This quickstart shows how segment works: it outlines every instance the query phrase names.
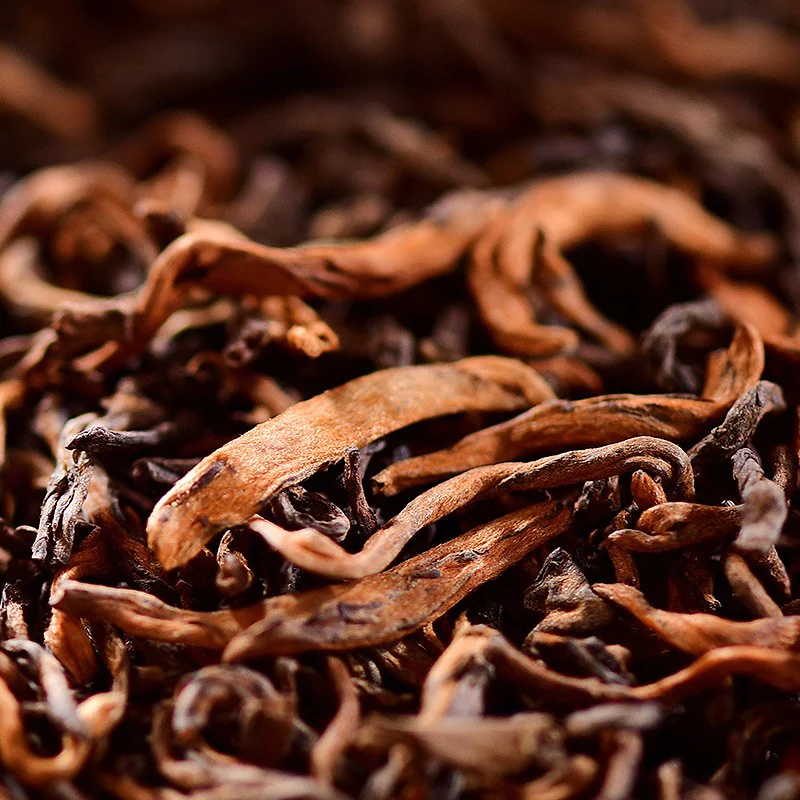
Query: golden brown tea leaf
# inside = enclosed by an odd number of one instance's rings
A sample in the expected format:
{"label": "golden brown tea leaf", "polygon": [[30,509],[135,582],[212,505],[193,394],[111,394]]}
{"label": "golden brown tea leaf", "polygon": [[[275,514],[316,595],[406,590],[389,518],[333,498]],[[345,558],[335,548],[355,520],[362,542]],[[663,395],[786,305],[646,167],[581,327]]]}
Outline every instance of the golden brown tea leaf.
{"label": "golden brown tea leaf", "polygon": [[631,689],[631,695],[638,699],[668,702],[701,692],[724,681],[734,675],[746,675],[757,679],[766,684],[787,692],[796,692],[800,686],[800,656],[796,653],[745,645],[736,645],[716,649],[706,653],[688,667],[659,681]]}
{"label": "golden brown tea leaf", "polygon": [[738,600],[755,618],[770,617],[783,618],[783,613],[780,607],[772,598],[763,585],[755,575],[746,560],[733,546],[725,553],[722,560],[723,569],[725,577]]}
{"label": "golden brown tea leaf", "polygon": [[0,106],[29,118],[53,134],[69,138],[85,138],[96,134],[99,111],[95,97],[83,90],[66,84],[24,57],[22,53],[4,44],[0,50]]}
{"label": "golden brown tea leaf", "polygon": [[679,650],[698,655],[723,647],[743,645],[787,651],[800,650],[800,617],[768,618],[743,622],[729,620],[707,614],[688,614],[665,611],[651,606],[637,589],[619,584],[596,584],[591,588],[602,598],[626,610],[650,630]]}
{"label": "golden brown tea leaf", "polygon": [[359,734],[359,740],[365,743],[386,745],[397,742],[407,742],[430,756],[453,767],[494,776],[503,776],[518,773],[535,764],[549,764],[563,756],[561,741],[563,733],[548,714],[524,713],[505,718],[449,718],[433,721],[398,718],[375,718],[368,720]]}
{"label": "golden brown tea leaf", "polygon": [[346,451],[363,446],[391,432],[424,419],[471,410],[496,411],[517,409],[552,396],[549,388],[535,372],[518,361],[497,357],[479,357],[445,365],[433,365],[391,369],[365,376],[292,407],[279,416],[259,426],[204,459],[157,504],[148,522],[148,541],[168,570],[189,560],[214,533],[246,521],[268,499],[287,486],[300,482],[323,466],[344,457]]}
{"label": "golden brown tea leaf", "polygon": [[711,506],[682,502],[671,502],[655,506],[643,512],[637,523],[637,529],[619,530],[609,535],[608,542],[634,552],[661,552],[688,547],[702,542],[726,539],[735,535],[741,523],[741,506]]}
{"label": "golden brown tea leaf", "polygon": [[537,182],[514,203],[509,210],[490,223],[474,245],[469,282],[480,313],[498,345],[510,352],[540,357],[575,345],[578,337],[574,331],[561,327],[534,324],[527,295],[532,283],[539,283],[542,293],[558,312],[614,351],[629,353],[635,349],[635,341],[627,331],[605,318],[590,302],[581,284],[562,252],[586,239],[616,236],[638,232],[654,223],[668,241],[694,255],[725,262],[761,264],[774,258],[774,244],[769,237],[749,237],[738,233],[710,215],[685,193],[643,179],[609,173],[584,173]]}
{"label": "golden brown tea leaf", "polygon": [[121,168],[102,162],[54,167],[37,171],[17,184],[3,196],[0,206],[0,242],[4,246],[14,238],[25,235],[39,235],[49,232],[67,212],[79,205],[93,202],[108,203],[124,209],[132,206],[135,189],[131,176]]}
{"label": "golden brown tea leaf", "polygon": [[709,357],[705,388],[701,397],[661,395],[604,395],[572,401],[556,400],[541,404],[517,417],[470,434],[449,448],[395,463],[374,477],[377,485],[385,494],[394,494],[406,488],[446,477],[473,467],[514,459],[534,452],[557,448],[599,445],[643,435],[681,441],[701,434],[720,418],[740,395],[760,379],[764,364],[763,344],[757,332],[750,326],[740,326],[736,331],[728,350]]}
{"label": "golden brown tea leaf", "polygon": [[358,694],[349,673],[342,660],[329,655],[327,663],[339,700],[339,706],[336,714],[320,738],[313,747],[310,757],[310,770],[312,775],[324,784],[333,785],[336,762],[355,737],[361,722],[361,715]]}
{"label": "golden brown tea leaf", "polygon": [[[43,637],[46,645],[77,684],[84,684],[93,678],[97,670],[97,659],[91,640],[80,619],[66,614],[58,609],[53,609],[51,618]],[[59,584],[65,580],[81,580],[107,571],[107,555],[105,546],[99,531],[93,531],[81,544],[78,550],[74,552],[67,566],[56,574],[51,585],[51,594],[57,590]]]}
{"label": "golden brown tea leaf", "polygon": [[448,196],[439,201],[420,222],[398,226],[370,240],[327,244],[310,243],[293,248],[276,248],[253,242],[224,223],[203,220],[193,222],[189,230],[164,249],[149,271],[147,281],[138,291],[130,306],[133,335],[113,352],[113,359],[142,349],[172,312],[181,307],[189,289],[198,285],[213,292],[230,295],[287,295],[341,298],[356,297],[378,297],[395,293],[415,284],[452,270],[483,224],[502,210],[507,202],[504,192],[465,191]]}
{"label": "golden brown tea leaf", "polygon": [[693,479],[687,456],[677,445],[650,437],[638,437],[594,450],[572,451],[526,463],[507,463],[473,469],[431,488],[414,499],[396,516],[370,537],[358,553],[349,553],[327,536],[311,528],[288,531],[260,517],[252,518],[248,524],[287,559],[308,570],[339,579],[358,578],[384,570],[398,555],[413,535],[423,527],[478,500],[503,491],[527,491],[552,489],[611,475],[627,473],[636,470],[647,470],[669,485],[678,496],[690,497],[693,492]]}
{"label": "golden brown tea leaf", "polygon": [[86,293],[53,284],[42,278],[39,260],[39,247],[32,237],[21,237],[8,245],[0,254],[0,294],[18,316],[26,323],[34,322],[46,325],[50,323],[55,312],[66,306],[94,302],[103,302],[102,298],[92,296]]}
{"label": "golden brown tea leaf", "polygon": [[237,661],[269,654],[297,653],[312,650],[349,649],[396,640],[434,620],[483,583],[492,580],[534,548],[565,531],[572,514],[555,501],[548,501],[505,515],[424,552],[383,573],[346,584],[335,585],[298,594],[278,596],[244,608],[211,612],[196,612],[174,608],[146,593],[63,580],[51,596],[51,605],[74,615],[116,624],[131,635],[213,649],[226,648],[225,660]]}
{"label": "golden brown tea leaf", "polygon": [[90,743],[79,738],[72,734],[65,734],[61,743],[61,749],[56,755],[48,756],[38,755],[29,748],[19,703],[6,683],[0,679],[0,756],[6,769],[25,785],[36,786],[48,785],[55,781],[69,780],[75,776],[83,766],[90,752]]}
{"label": "golden brown tea leaf", "polygon": [[272,654],[289,653],[320,649],[345,649],[396,640],[436,619],[480,585],[496,577],[534,548],[565,531],[571,515],[556,502],[548,501],[507,514],[399,564],[391,570],[350,583],[294,596],[296,604],[284,614],[266,612],[263,620],[235,637],[226,648],[223,656],[226,660],[237,661]]}

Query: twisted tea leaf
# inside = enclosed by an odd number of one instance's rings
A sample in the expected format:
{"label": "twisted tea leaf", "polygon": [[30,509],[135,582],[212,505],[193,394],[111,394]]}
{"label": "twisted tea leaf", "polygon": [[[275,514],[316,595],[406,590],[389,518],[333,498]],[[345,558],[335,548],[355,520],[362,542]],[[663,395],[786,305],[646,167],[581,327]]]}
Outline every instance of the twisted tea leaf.
{"label": "twisted tea leaf", "polygon": [[347,649],[394,641],[434,620],[483,583],[493,579],[533,549],[566,530],[571,514],[553,500],[504,515],[408,560],[389,571],[348,584],[327,587],[295,595],[275,597],[241,609],[201,613],[173,608],[144,593],[63,580],[51,596],[51,605],[73,615],[115,623],[131,635],[225,651],[225,660],[238,661],[270,654],[286,654],[322,649]]}
{"label": "twisted tea leaf", "polygon": [[385,494],[394,494],[406,488],[446,477],[473,467],[513,459],[539,451],[557,448],[606,444],[634,436],[648,435],[671,440],[683,441],[702,433],[729,409],[741,394],[758,382],[764,367],[763,343],[754,328],[738,327],[727,351],[709,356],[705,388],[701,397],[658,395],[606,395],[573,401],[553,400],[541,404],[519,416],[469,435],[449,448],[395,463],[374,477],[376,484]]}
{"label": "twisted tea leaf", "polygon": [[636,437],[617,444],[591,450],[566,452],[529,463],[507,463],[473,469],[442,483],[419,495],[396,516],[369,538],[359,553],[349,553],[313,528],[294,531],[287,531],[263,519],[253,517],[248,524],[287,559],[308,570],[339,579],[358,578],[384,570],[398,556],[405,545],[416,532],[446,515],[464,509],[474,502],[506,491],[525,492],[551,489],[580,483],[593,478],[645,469],[651,471],[667,483],[671,483],[679,496],[692,496],[693,480],[686,454],[677,446],[665,441],[649,437]]}
{"label": "twisted tea leaf", "polygon": [[533,370],[516,361],[497,357],[479,357],[450,364],[397,368],[368,375],[296,405],[202,460],[159,501],[148,520],[148,541],[168,570],[189,560],[214,533],[246,521],[266,501],[287,486],[298,483],[323,466],[343,458],[350,449],[363,446],[391,432],[425,419],[469,410],[510,411],[551,397],[551,390]]}

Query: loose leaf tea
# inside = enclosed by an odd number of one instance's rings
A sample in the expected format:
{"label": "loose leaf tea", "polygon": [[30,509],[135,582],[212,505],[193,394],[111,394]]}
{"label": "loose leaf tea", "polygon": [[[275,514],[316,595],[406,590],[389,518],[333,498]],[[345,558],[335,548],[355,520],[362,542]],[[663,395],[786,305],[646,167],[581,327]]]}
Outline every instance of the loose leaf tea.
{"label": "loose leaf tea", "polygon": [[32,1],[0,7],[0,735],[0,798],[60,800],[515,798],[522,800],[789,800],[800,797],[800,597],[798,591],[800,420],[800,15],[793,3],[680,0],[360,0],[259,3],[254,0],[127,0],[113,4]]}
{"label": "loose leaf tea", "polygon": [[149,542],[167,568],[178,566],[196,553],[215,532],[241,524],[263,504],[283,488],[300,482],[321,468],[344,457],[349,449],[363,447],[391,432],[424,419],[466,411],[508,411],[549,398],[553,393],[537,373],[517,361],[493,357],[480,357],[444,365],[402,367],[370,374],[296,405],[215,452],[195,466],[156,506],[148,523]]}

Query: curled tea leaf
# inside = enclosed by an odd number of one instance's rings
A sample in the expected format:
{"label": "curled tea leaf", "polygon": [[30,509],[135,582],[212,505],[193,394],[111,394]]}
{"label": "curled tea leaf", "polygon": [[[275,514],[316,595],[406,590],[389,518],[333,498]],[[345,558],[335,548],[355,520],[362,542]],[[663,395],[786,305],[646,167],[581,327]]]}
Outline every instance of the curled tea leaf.
{"label": "curled tea leaf", "polygon": [[734,535],[738,529],[741,521],[741,507],[706,506],[692,503],[672,502],[655,506],[642,513],[637,523],[637,529],[615,531],[608,538],[608,543],[636,552],[661,552],[685,548],[705,541],[723,540]]}
{"label": "curled tea leaf", "polygon": [[63,580],[51,596],[51,605],[70,614],[117,624],[131,635],[213,649],[225,649],[225,660],[238,661],[268,654],[285,654],[316,650],[343,650],[397,640],[444,614],[461,599],[482,584],[496,577],[534,548],[565,531],[572,515],[556,501],[548,501],[505,515],[399,564],[389,571],[353,582],[269,599],[245,608],[212,612],[196,612],[174,608],[145,593]]}
{"label": "curled tea leaf", "polygon": [[286,558],[305,569],[340,579],[360,578],[380,571],[388,566],[417,531],[447,515],[463,509],[475,501],[506,491],[548,490],[579,483],[598,477],[625,473],[643,469],[653,473],[670,485],[679,496],[692,496],[693,480],[686,454],[675,444],[649,437],[636,437],[620,443],[592,450],[572,451],[526,463],[507,463],[473,469],[431,488],[414,499],[397,515],[370,537],[358,553],[350,553],[338,546],[316,526],[290,532],[260,518],[251,519],[248,524]]}
{"label": "curled tea leaf", "polygon": [[596,584],[592,587],[594,592],[607,601],[629,612],[650,630],[677,649],[697,655],[709,652],[719,648],[743,645],[764,648],[773,648],[780,651],[796,651],[800,645],[800,617],[769,618],[744,622],[732,621],[706,614],[687,614],[665,611],[652,607],[645,599],[642,593],[632,587],[616,584]]}
{"label": "curled tea leaf", "polygon": [[605,318],[589,301],[570,264],[563,258],[562,251],[586,239],[632,233],[654,222],[669,241],[695,255],[715,260],[760,264],[774,258],[774,246],[769,237],[748,237],[737,233],[713,217],[682,192],[643,179],[604,173],[588,173],[550,179],[534,184],[507,212],[489,224],[474,246],[469,280],[481,315],[497,343],[507,351],[528,355],[543,355],[576,345],[577,335],[569,329],[538,325],[533,322],[525,291],[537,280],[545,297],[561,314],[600,340],[612,350],[627,353],[635,348],[633,337],[623,329]]}
{"label": "curled tea leaf", "polygon": [[449,364],[389,369],[363,377],[296,405],[205,458],[164,496],[153,511],[148,522],[148,541],[168,570],[190,559],[214,533],[246,521],[266,501],[286,487],[300,482],[324,466],[342,458],[351,448],[363,446],[388,433],[425,419],[470,410],[514,410],[550,397],[550,389],[534,371],[519,362],[498,357],[479,357]]}
{"label": "curled tea leaf", "polygon": [[763,342],[752,327],[744,326],[737,329],[727,351],[714,353],[709,359],[705,387],[701,397],[661,395],[604,395],[573,401],[554,400],[544,403],[512,419],[470,434],[449,448],[395,463],[374,477],[377,485],[385,494],[394,494],[406,488],[446,477],[476,466],[514,459],[538,451],[561,447],[601,445],[631,437],[645,435],[680,441],[702,433],[726,412],[739,396],[758,381],[764,368]]}
{"label": "curled tea leaf", "polygon": [[237,661],[265,655],[321,649],[344,649],[395,640],[436,619],[480,585],[496,577],[534,548],[563,532],[571,515],[557,503],[550,501],[516,511],[489,522],[404,562],[386,572],[364,578],[353,583],[296,596],[297,605],[283,616],[267,613],[263,620],[235,637],[226,648],[223,656],[226,660]]}

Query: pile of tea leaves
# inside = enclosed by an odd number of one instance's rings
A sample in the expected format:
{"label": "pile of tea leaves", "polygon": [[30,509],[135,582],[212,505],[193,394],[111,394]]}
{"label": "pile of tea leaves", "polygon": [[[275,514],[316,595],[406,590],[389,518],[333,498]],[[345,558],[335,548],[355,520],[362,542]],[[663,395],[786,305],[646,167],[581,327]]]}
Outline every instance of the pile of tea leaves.
{"label": "pile of tea leaves", "polygon": [[92,800],[461,800],[507,798],[522,800],[796,800],[800,795],[800,14],[792,0],[274,0],[29,1],[0,7],[0,800]]}

